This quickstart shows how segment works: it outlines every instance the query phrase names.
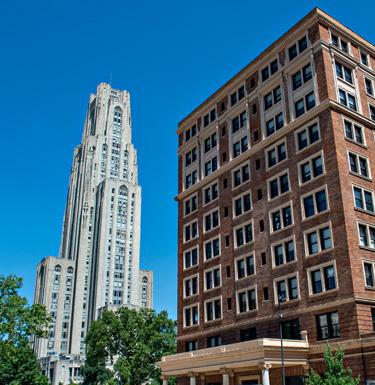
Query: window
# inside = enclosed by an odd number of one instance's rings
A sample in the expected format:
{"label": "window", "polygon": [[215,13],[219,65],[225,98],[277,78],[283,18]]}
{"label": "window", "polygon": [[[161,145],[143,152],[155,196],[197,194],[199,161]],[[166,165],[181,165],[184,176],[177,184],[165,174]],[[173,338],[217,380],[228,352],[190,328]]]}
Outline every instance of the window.
{"label": "window", "polygon": [[282,321],[281,325],[282,327],[282,337],[286,339],[299,340],[301,339],[299,319],[294,319],[290,320]]}
{"label": "window", "polygon": [[352,152],[348,152],[349,159],[349,163],[350,171],[353,173],[366,178],[370,178],[370,174],[368,162],[368,158],[362,156],[358,154]]}
{"label": "window", "polygon": [[284,139],[284,141],[274,146],[266,151],[267,166],[268,168],[272,167],[278,163],[282,162],[283,160],[287,159],[287,149],[286,142]]}
{"label": "window", "polygon": [[336,74],[337,78],[338,78],[347,82],[351,84],[353,84],[353,82],[352,69],[349,68],[341,64],[342,63],[335,62]]}
{"label": "window", "polygon": [[197,182],[197,172],[196,170],[191,173],[187,175],[186,174],[185,181],[185,189],[189,188]]}
{"label": "window", "polygon": [[344,125],[345,137],[350,140],[360,144],[365,144],[364,138],[363,127],[357,124],[346,119],[344,119]]}
{"label": "window", "polygon": [[247,118],[246,111],[243,111],[240,115],[232,119],[232,133],[234,133],[238,131],[240,129],[246,126],[247,120]]}
{"label": "window", "polygon": [[292,87],[293,91],[294,91],[310,80],[312,79],[312,68],[310,63],[309,63],[300,70],[293,74],[292,77]]}
{"label": "window", "polygon": [[234,217],[237,217],[251,210],[252,208],[251,196],[250,192],[248,192],[234,199],[233,209],[234,213]]}
{"label": "window", "polygon": [[332,236],[331,233],[331,229],[329,225],[322,225],[317,228],[313,230],[309,230],[305,232],[305,251],[307,256],[316,254],[323,251],[331,249],[333,246]]}
{"label": "window", "polygon": [[324,265],[316,267],[309,269],[308,275],[309,277],[310,295],[317,294],[336,289],[337,285],[336,280],[335,264],[327,264],[329,265]]}
{"label": "window", "polygon": [[307,43],[307,38],[305,35],[304,37],[298,40],[295,44],[288,48],[288,53],[289,61],[293,60],[296,57],[307,48],[308,42]]}
{"label": "window", "polygon": [[332,44],[346,53],[349,53],[348,43],[340,37],[334,34],[331,34],[331,40]]}
{"label": "window", "polygon": [[243,313],[257,309],[257,303],[256,288],[250,288],[245,290],[237,292],[237,313]]}
{"label": "window", "polygon": [[198,275],[184,279],[184,295],[186,298],[194,295],[198,294]]}
{"label": "window", "polygon": [[238,90],[231,94],[230,97],[231,106],[235,105],[238,101],[244,98],[245,94],[245,90],[244,86],[241,86]]}
{"label": "window", "polygon": [[220,268],[213,268],[213,269],[206,271],[205,272],[205,290],[208,290],[222,286],[221,285],[221,277]]}
{"label": "window", "polygon": [[248,140],[247,136],[244,136],[244,137],[234,143],[233,144],[233,158],[237,157],[238,156],[242,153],[246,151],[248,148]]}
{"label": "window", "polygon": [[326,314],[317,315],[316,317],[318,340],[323,340],[340,337],[339,317],[337,312],[324,313]]}
{"label": "window", "polygon": [[195,221],[184,226],[184,242],[187,242],[198,237],[198,223],[199,222]]}
{"label": "window", "polygon": [[209,112],[211,113],[206,114],[203,118],[203,122],[204,126],[205,127],[209,125],[209,123],[212,123],[216,118],[216,111],[217,110],[213,109]]}
{"label": "window", "polygon": [[204,204],[207,204],[212,201],[218,198],[218,184],[219,183],[215,182],[203,190],[203,192]]}
{"label": "window", "polygon": [[218,209],[214,211],[204,216],[204,231],[207,232],[219,226],[219,211]]}
{"label": "window", "polygon": [[185,131],[185,142],[186,142],[196,135],[197,131],[197,126],[194,124],[191,128]]}
{"label": "window", "polygon": [[271,221],[271,232],[274,232],[285,228],[293,224],[293,222],[292,207],[290,203],[285,206],[277,209],[270,213]]}
{"label": "window", "polygon": [[281,112],[270,119],[266,122],[266,136],[268,136],[272,134],[282,128],[284,125],[283,113]]}
{"label": "window", "polygon": [[248,163],[244,165],[233,171],[232,175],[233,183],[233,187],[237,187],[250,179],[250,167]]}
{"label": "window", "polygon": [[235,247],[238,247],[237,248],[252,242],[253,240],[253,225],[252,221],[249,223],[241,226],[241,227],[234,229],[234,232],[236,244]]}
{"label": "window", "polygon": [[369,59],[369,55],[361,50],[360,51],[361,63],[366,66],[369,67],[369,63],[370,63]]}
{"label": "window", "polygon": [[275,60],[270,63],[269,65],[261,70],[261,74],[262,80],[263,82],[269,78],[272,75],[278,71],[278,62],[276,58]]}
{"label": "window", "polygon": [[214,157],[205,163],[204,174],[206,176],[210,175],[212,173],[217,170],[218,166],[217,158],[216,156]]}
{"label": "window", "polygon": [[310,158],[307,160],[305,160],[299,164],[299,168],[300,184],[302,184],[310,181],[318,177],[319,176],[324,174],[324,166],[323,155],[320,153],[319,155],[315,155]]}
{"label": "window", "polygon": [[245,257],[241,257],[235,260],[236,278],[236,279],[240,279],[253,275],[255,272],[255,263],[253,254]]}
{"label": "window", "polygon": [[284,172],[275,178],[268,181],[268,185],[269,199],[273,199],[289,191],[290,187],[289,181],[289,177],[288,172]]}
{"label": "window", "polygon": [[313,91],[304,96],[306,97],[300,99],[296,102],[295,103],[295,117],[297,118],[302,115],[307,111],[308,111],[314,107],[316,103],[315,99],[315,95]]}
{"label": "window", "polygon": [[220,238],[218,237],[213,239],[212,239],[205,242],[204,247],[205,255],[205,259],[206,261],[211,259],[220,255]]}
{"label": "window", "polygon": [[320,130],[318,124],[319,123],[313,123],[313,124],[304,129],[301,130],[297,132],[296,138],[297,150],[300,151],[310,146],[314,143],[319,141],[320,139]]}
{"label": "window", "polygon": [[358,223],[359,239],[359,245],[366,248],[375,249],[375,227],[368,224],[360,223]]}
{"label": "window", "polygon": [[365,83],[366,93],[371,96],[374,96],[373,85],[372,80],[368,78],[365,78]]}
{"label": "window", "polygon": [[371,120],[375,121],[375,106],[369,104],[369,108],[370,116]]}
{"label": "window", "polygon": [[274,88],[272,92],[270,92],[264,96],[264,109],[265,111],[272,107],[273,105],[279,103],[277,102],[281,101],[282,96],[281,91],[281,86],[277,86],[279,87]]}
{"label": "window", "polygon": [[372,321],[373,329],[375,332],[375,308],[371,308],[371,313]]}
{"label": "window", "polygon": [[185,350],[188,352],[197,350],[198,348],[198,341],[196,340],[192,340],[194,341],[187,341],[186,344]]}
{"label": "window", "polygon": [[373,192],[357,186],[353,186],[354,203],[356,208],[367,211],[373,213],[374,213],[374,207]]}
{"label": "window", "polygon": [[355,95],[348,92],[343,89],[340,88],[339,91],[339,100],[341,104],[353,110],[357,111],[357,104]]}
{"label": "window", "polygon": [[195,266],[198,264],[198,249],[196,246],[195,248],[188,250],[184,252],[184,263],[185,269]]}
{"label": "window", "polygon": [[222,313],[221,298],[218,298],[205,302],[205,317],[206,322],[217,320],[222,318]]}
{"label": "window", "polygon": [[276,244],[273,244],[271,247],[272,253],[273,251],[273,256],[274,266],[278,266],[282,265],[286,263],[292,262],[296,260],[296,255],[294,239],[288,239]]}
{"label": "window", "polygon": [[184,308],[184,327],[187,327],[197,325],[199,324],[199,314],[198,305],[194,305],[189,307]]}
{"label": "window", "polygon": [[197,201],[198,202],[197,196],[196,194],[184,200],[184,208],[185,216],[197,210],[198,205]]}
{"label": "window", "polygon": [[223,345],[222,344],[222,339],[220,335],[215,335],[217,336],[211,336],[207,338],[207,347],[209,348],[219,346]]}
{"label": "window", "polygon": [[217,146],[217,133],[215,132],[204,140],[204,152],[206,153]]}
{"label": "window", "polygon": [[319,213],[329,210],[328,203],[328,199],[327,194],[328,196],[326,185],[325,188],[321,190],[312,193],[301,198],[302,202],[303,218],[308,218],[318,214]]}
{"label": "window", "polygon": [[257,336],[256,327],[253,327],[249,328],[240,330],[240,339],[242,342],[257,339]]}
{"label": "window", "polygon": [[197,147],[195,147],[189,151],[185,154],[185,165],[186,167],[195,162],[197,158]]}
{"label": "window", "polygon": [[365,286],[368,288],[375,288],[374,269],[374,262],[364,262],[363,264],[365,279]]}
{"label": "window", "polygon": [[297,299],[299,296],[298,279],[298,275],[291,275],[293,276],[288,276],[274,281],[275,291],[275,303],[281,303],[286,302]]}

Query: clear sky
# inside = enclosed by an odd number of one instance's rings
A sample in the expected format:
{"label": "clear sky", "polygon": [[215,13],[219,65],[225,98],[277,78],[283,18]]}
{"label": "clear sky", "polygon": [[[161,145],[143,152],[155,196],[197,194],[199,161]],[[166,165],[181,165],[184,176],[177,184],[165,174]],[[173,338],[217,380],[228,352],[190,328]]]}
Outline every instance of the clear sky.
{"label": "clear sky", "polygon": [[0,274],[15,273],[26,280],[23,292],[31,301],[33,296],[35,267],[40,259],[47,255],[57,255],[73,150],[80,142],[89,93],[94,92],[99,82],[111,80],[114,87],[131,91],[134,142],[139,154],[140,181],[143,191],[141,252],[142,267],[155,270],[154,304],[157,310],[167,309],[172,317],[176,316],[177,206],[174,200],[177,188],[176,126],[181,119],[314,7],[318,6],[370,41],[375,42],[374,16],[375,6],[373,1],[304,1],[196,0],[182,1],[78,0],[18,1],[2,0],[0,4],[0,125],[1,129],[0,250]]}

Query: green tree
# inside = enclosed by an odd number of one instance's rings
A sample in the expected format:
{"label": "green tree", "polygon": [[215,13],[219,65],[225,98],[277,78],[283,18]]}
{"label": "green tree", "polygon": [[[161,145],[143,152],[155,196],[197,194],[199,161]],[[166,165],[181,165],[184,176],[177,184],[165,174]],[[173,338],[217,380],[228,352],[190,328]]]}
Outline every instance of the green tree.
{"label": "green tree", "polygon": [[86,360],[83,370],[85,385],[97,385],[101,384],[116,385],[140,385],[147,381],[160,378],[160,371],[156,365],[163,355],[172,354],[176,351],[176,327],[175,322],[168,318],[167,312],[163,311],[158,314],[154,311],[146,309],[136,310],[123,307],[115,311],[107,311],[102,314],[101,318],[93,323],[88,332],[86,340]]}
{"label": "green tree", "polygon": [[343,363],[344,357],[344,352],[339,348],[333,356],[331,348],[328,344],[324,349],[324,360],[326,369],[323,375],[320,375],[312,369],[311,370],[308,377],[306,381],[307,385],[358,385],[360,380],[359,378],[353,378],[351,368],[345,368]]}
{"label": "green tree", "polygon": [[33,306],[28,305],[27,299],[19,295],[18,291],[22,286],[22,279],[13,275],[7,276],[0,275],[0,385],[43,385],[48,384],[47,378],[43,376],[38,362],[30,345],[31,336],[41,337],[45,337],[49,318],[44,306],[34,304]]}

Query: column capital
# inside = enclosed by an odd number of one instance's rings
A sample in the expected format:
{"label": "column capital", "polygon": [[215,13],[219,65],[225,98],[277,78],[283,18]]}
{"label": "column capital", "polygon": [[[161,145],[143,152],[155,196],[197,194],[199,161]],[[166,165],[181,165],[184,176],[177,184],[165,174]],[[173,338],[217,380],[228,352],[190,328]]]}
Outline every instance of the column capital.
{"label": "column capital", "polygon": [[188,372],[188,377],[196,377],[198,374],[194,372]]}
{"label": "column capital", "polygon": [[306,342],[308,342],[308,334],[307,330],[302,330],[301,332],[300,330],[300,334],[303,341],[304,340]]}
{"label": "column capital", "polygon": [[205,374],[200,374],[199,377],[201,381],[204,381],[206,377]]}
{"label": "column capital", "polygon": [[272,364],[264,362],[263,363],[259,363],[258,367],[260,368],[258,369],[264,370],[268,370],[272,368]]}

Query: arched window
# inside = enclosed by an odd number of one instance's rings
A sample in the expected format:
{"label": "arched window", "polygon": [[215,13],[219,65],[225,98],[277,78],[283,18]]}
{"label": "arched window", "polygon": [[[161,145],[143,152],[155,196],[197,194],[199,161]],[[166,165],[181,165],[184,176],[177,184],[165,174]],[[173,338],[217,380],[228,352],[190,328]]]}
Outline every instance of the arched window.
{"label": "arched window", "polygon": [[119,195],[122,196],[127,196],[128,194],[128,190],[126,186],[124,185],[122,185],[119,189]]}
{"label": "arched window", "polygon": [[60,265],[56,265],[55,268],[55,272],[61,272],[61,266]]}
{"label": "arched window", "polygon": [[121,125],[122,121],[122,109],[120,107],[116,107],[114,110],[114,124],[119,125]]}
{"label": "arched window", "polygon": [[148,283],[148,278],[147,277],[143,277],[142,282],[146,284]]}
{"label": "arched window", "polygon": [[67,272],[69,274],[73,274],[73,267],[68,267]]}

